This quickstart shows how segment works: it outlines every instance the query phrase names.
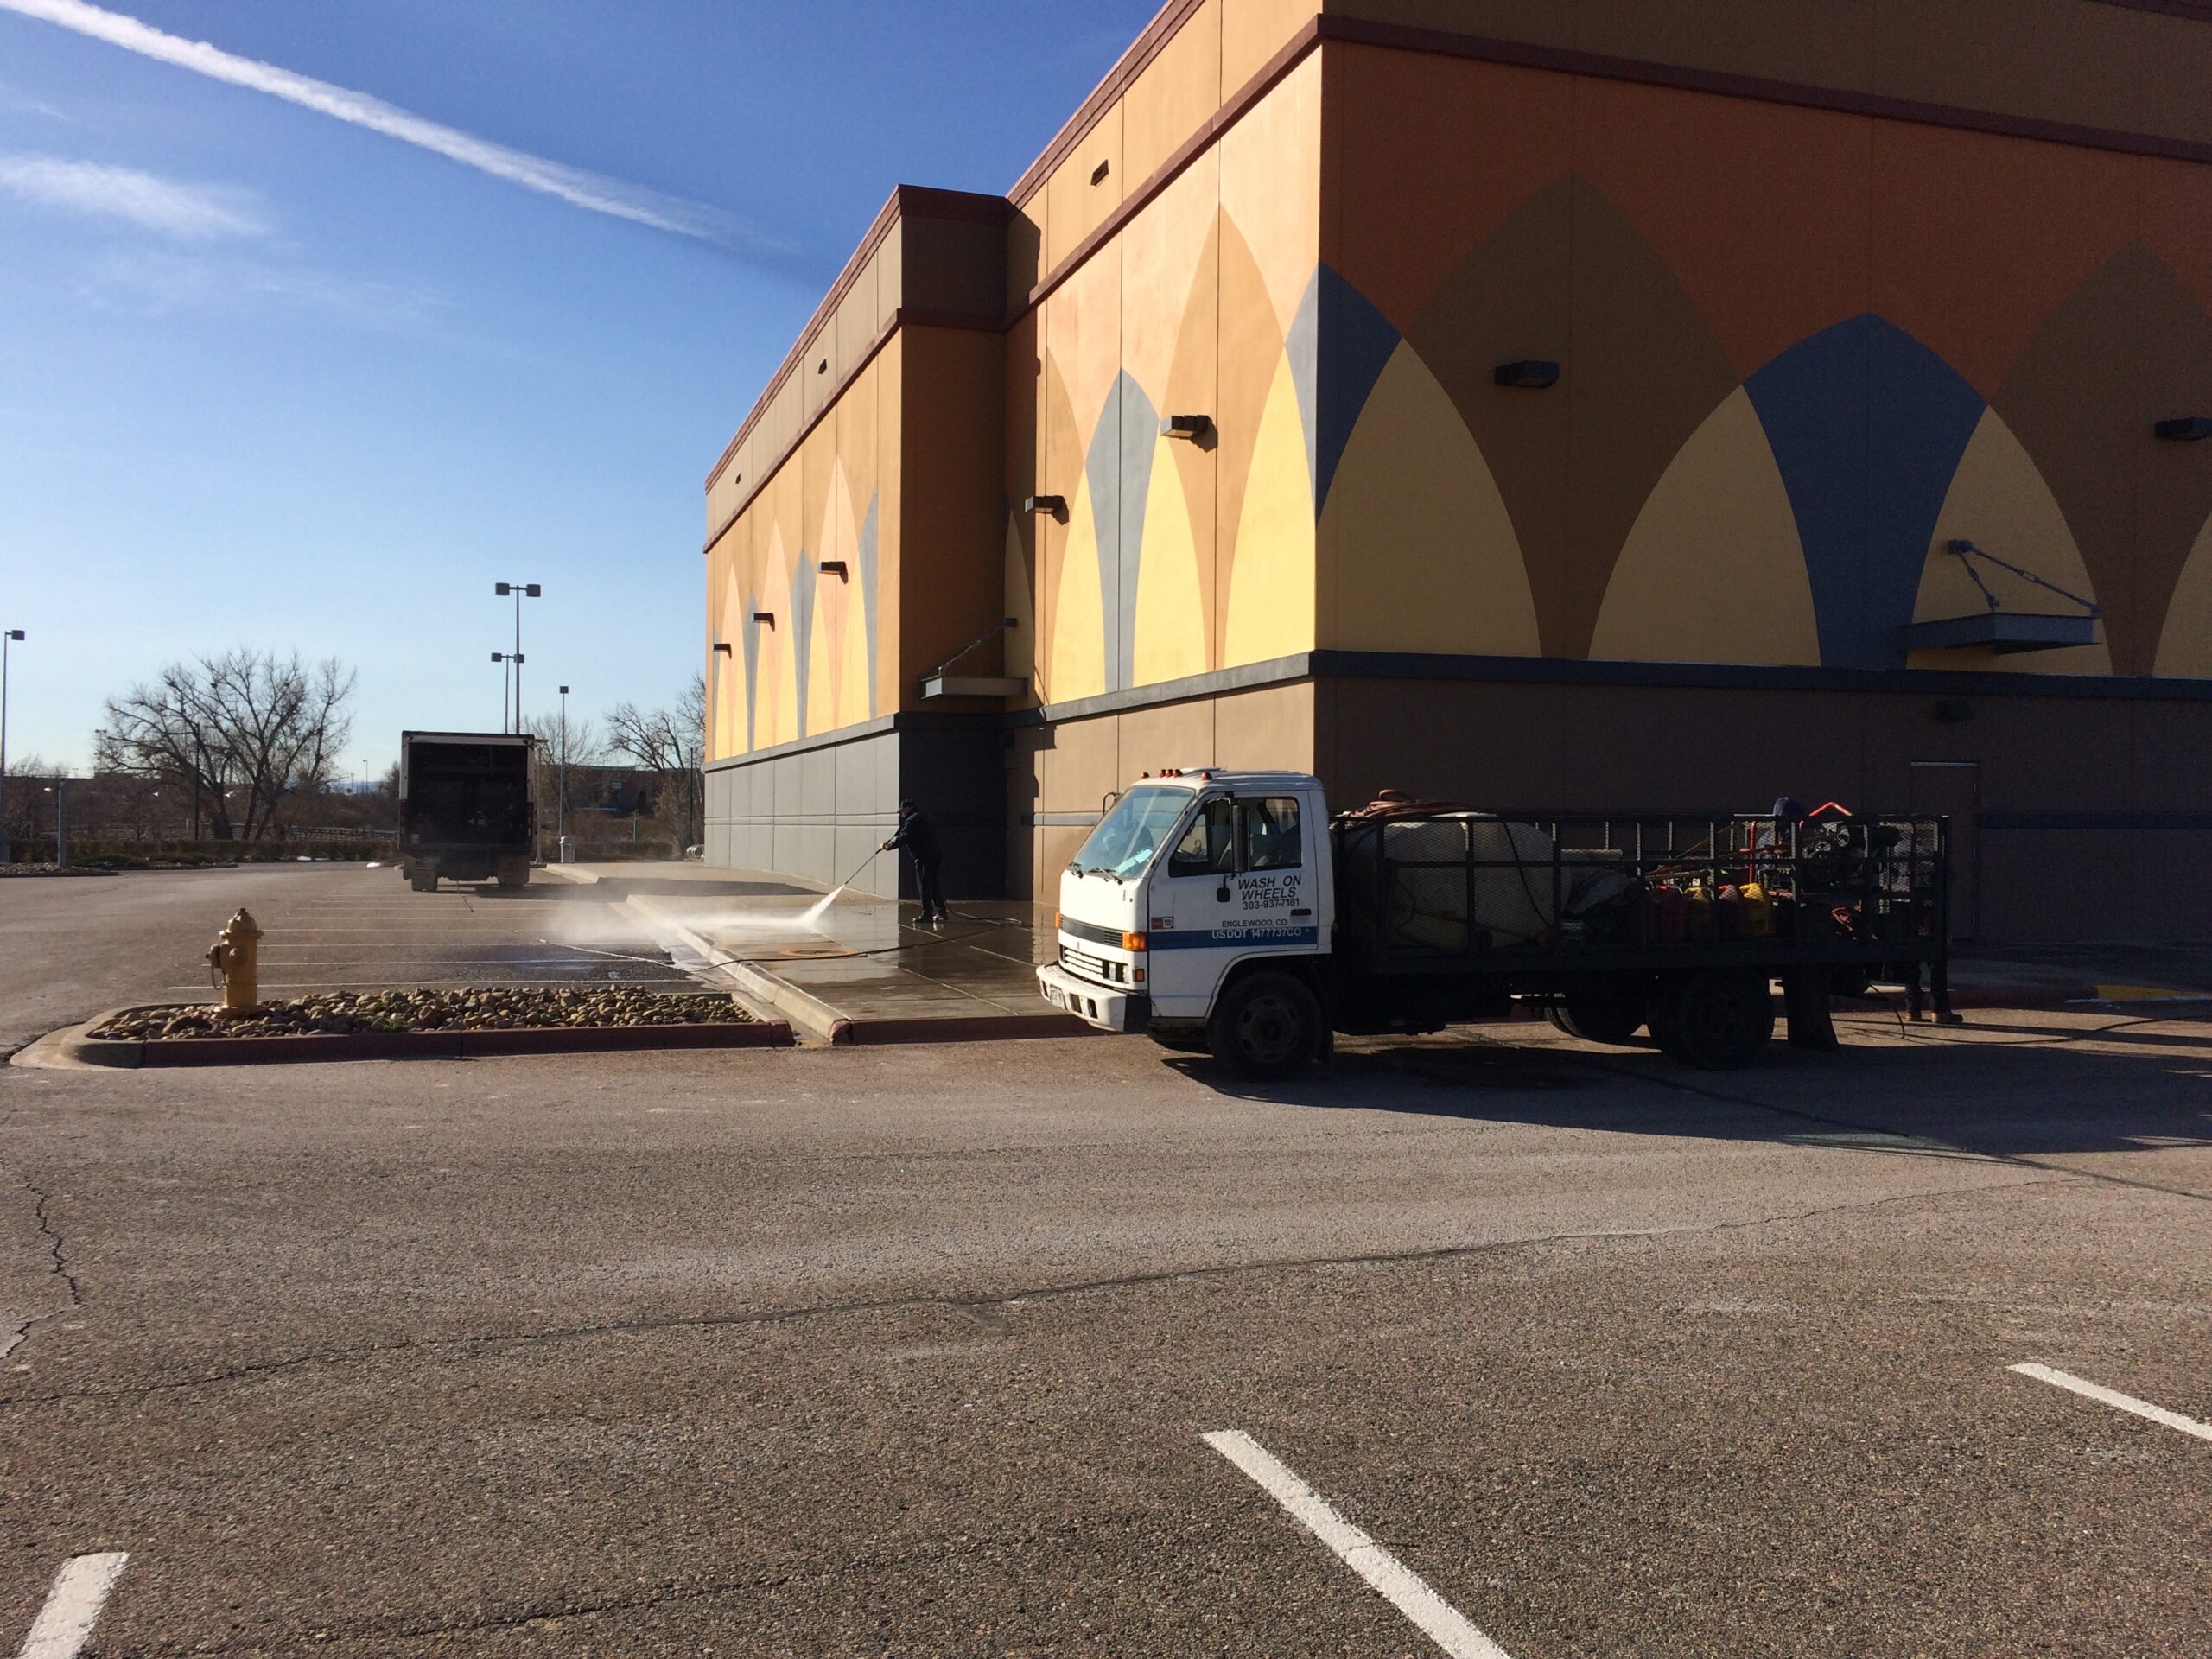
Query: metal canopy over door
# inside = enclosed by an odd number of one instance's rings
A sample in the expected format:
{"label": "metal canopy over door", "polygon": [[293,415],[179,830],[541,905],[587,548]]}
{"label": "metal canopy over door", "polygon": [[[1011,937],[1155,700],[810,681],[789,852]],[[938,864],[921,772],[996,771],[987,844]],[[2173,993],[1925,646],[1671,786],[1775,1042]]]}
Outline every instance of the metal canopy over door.
{"label": "metal canopy over door", "polygon": [[1949,938],[1967,942],[1978,937],[1979,903],[1978,854],[1980,768],[1977,761],[1912,761],[1909,767],[1908,810],[1914,814],[1941,814],[1948,817],[1951,885]]}

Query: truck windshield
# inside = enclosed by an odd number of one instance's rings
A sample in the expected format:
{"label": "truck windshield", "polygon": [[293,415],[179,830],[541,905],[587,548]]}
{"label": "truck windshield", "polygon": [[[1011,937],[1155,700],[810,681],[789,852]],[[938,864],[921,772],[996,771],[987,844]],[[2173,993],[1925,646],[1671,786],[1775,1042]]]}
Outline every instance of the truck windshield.
{"label": "truck windshield", "polygon": [[1189,789],[1154,785],[1135,786],[1121,798],[1086,840],[1068,868],[1076,874],[1102,874],[1126,880],[1142,874],[1168,840],[1194,797]]}

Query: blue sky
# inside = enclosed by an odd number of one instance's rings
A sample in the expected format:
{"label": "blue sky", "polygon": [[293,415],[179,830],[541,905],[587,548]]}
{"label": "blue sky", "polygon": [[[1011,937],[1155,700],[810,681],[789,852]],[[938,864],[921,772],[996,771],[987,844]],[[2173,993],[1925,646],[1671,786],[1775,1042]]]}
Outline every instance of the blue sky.
{"label": "blue sky", "polygon": [[361,678],[347,772],[381,770],[403,727],[495,727],[512,613],[489,589],[499,577],[543,582],[525,612],[525,702],[535,709],[565,680],[575,713],[671,697],[697,665],[705,473],[894,182],[1003,191],[1152,15],[1154,0],[149,0],[109,9],[167,33],[360,93],[465,135],[592,176],[646,217],[710,228],[711,240],[575,205],[382,133],[0,8],[0,625],[29,631],[10,656],[9,753],[86,766],[102,699],[170,660],[240,643],[345,659]]}

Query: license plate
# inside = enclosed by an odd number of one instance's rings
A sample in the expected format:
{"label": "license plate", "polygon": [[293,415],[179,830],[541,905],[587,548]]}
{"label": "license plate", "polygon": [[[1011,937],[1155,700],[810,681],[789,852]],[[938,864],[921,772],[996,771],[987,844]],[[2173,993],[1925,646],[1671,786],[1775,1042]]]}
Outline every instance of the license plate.
{"label": "license plate", "polygon": [[1058,987],[1048,983],[1044,988],[1046,998],[1056,1007],[1065,1007],[1065,994]]}

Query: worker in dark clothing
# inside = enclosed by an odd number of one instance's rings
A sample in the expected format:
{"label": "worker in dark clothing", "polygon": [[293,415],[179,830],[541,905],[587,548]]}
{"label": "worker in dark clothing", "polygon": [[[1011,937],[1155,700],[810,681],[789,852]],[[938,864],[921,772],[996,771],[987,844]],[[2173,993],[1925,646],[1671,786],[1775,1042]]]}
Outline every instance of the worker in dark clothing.
{"label": "worker in dark clothing", "polygon": [[939,876],[940,850],[934,827],[913,800],[901,802],[899,822],[893,836],[883,843],[880,851],[905,850],[914,861],[921,905],[921,925],[938,928],[948,918]]}

